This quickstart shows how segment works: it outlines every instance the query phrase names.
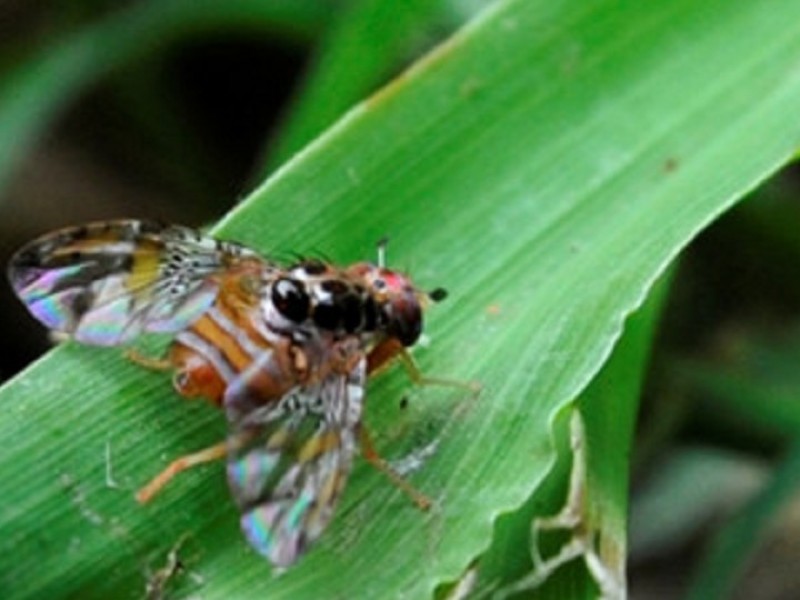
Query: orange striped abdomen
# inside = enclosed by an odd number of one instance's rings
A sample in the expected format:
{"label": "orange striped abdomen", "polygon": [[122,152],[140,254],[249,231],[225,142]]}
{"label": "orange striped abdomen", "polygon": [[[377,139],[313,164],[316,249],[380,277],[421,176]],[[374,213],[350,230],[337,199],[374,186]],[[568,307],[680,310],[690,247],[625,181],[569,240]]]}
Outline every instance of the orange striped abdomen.
{"label": "orange striped abdomen", "polygon": [[256,303],[244,301],[243,295],[224,290],[205,314],[188,328],[177,335],[170,351],[170,359],[177,369],[174,381],[175,388],[182,395],[188,397],[203,397],[220,406],[227,391],[233,386],[246,388],[251,396],[264,403],[279,399],[298,383],[298,376],[293,365],[288,339],[278,338],[270,341],[264,338],[255,325],[261,317]]}

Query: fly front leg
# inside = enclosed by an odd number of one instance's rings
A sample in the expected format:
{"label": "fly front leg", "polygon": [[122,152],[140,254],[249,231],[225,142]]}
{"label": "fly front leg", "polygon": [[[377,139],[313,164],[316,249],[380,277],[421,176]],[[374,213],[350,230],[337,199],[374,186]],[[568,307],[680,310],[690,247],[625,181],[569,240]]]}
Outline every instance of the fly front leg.
{"label": "fly front leg", "polygon": [[476,381],[465,381],[446,378],[432,377],[423,375],[413,358],[407,350],[403,348],[398,357],[412,382],[417,385],[424,386],[428,385],[452,387],[467,390],[475,394],[479,393],[481,389],[481,384]]}
{"label": "fly front leg", "polygon": [[384,370],[393,360],[399,360],[412,382],[416,385],[424,386],[428,385],[452,387],[467,390],[474,394],[480,393],[481,387],[480,383],[473,381],[466,381],[444,378],[426,376],[420,370],[413,358],[405,347],[397,340],[393,338],[388,338],[376,346],[368,355],[368,375]]}

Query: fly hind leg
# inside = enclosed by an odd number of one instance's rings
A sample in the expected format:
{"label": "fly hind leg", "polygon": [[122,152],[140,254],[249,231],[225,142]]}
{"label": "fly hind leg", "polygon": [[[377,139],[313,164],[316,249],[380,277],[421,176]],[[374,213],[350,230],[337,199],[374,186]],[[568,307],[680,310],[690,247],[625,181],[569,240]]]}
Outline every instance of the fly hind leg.
{"label": "fly hind leg", "polygon": [[174,477],[181,472],[198,465],[208,462],[219,460],[227,456],[228,448],[227,442],[223,442],[194,453],[182,456],[172,462],[146,485],[137,492],[136,498],[139,503],[144,504],[148,502]]}
{"label": "fly hind leg", "polygon": [[139,503],[144,504],[150,501],[168,483],[178,474],[195,466],[223,459],[231,452],[240,448],[252,438],[252,432],[245,432],[231,437],[227,440],[196,452],[179,457],[173,461],[147,484],[137,492],[136,498]]}

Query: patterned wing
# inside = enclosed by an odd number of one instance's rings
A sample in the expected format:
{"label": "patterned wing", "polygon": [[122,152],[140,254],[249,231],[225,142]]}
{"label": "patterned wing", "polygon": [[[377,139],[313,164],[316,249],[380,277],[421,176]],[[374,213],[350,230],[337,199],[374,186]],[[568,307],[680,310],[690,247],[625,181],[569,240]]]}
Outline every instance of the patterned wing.
{"label": "patterned wing", "polygon": [[217,295],[219,282],[215,275],[245,264],[260,264],[262,260],[255,252],[235,243],[219,241],[188,228],[141,221],[128,220],[103,222],[60,230],[37,239],[19,250],[9,264],[8,277],[16,293],[34,316],[52,330],[65,333],[86,344],[112,346],[127,342],[143,332],[175,332],[184,329],[206,311]]}
{"label": "patterned wing", "polygon": [[357,444],[357,433],[360,421],[366,373],[366,361],[362,359],[348,375],[330,375],[319,384],[294,389],[278,402],[254,410],[241,421],[231,440],[232,451],[228,463],[228,480],[234,496],[242,512],[241,527],[250,544],[277,567],[291,566],[323,532],[331,518],[350,471]]}

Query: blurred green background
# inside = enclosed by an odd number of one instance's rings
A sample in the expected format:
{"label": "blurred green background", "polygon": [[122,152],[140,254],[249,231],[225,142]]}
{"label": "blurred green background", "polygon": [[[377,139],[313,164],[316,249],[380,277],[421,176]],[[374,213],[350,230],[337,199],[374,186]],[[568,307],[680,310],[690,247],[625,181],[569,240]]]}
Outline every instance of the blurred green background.
{"label": "blurred green background", "polygon": [[[199,2],[28,2],[7,0],[0,5],[0,258],[4,263],[17,246],[39,233],[69,224],[106,218],[139,217],[203,226],[216,220],[352,105],[372,93],[490,4],[474,0],[419,0],[397,3],[362,0],[326,0]],[[795,598],[800,587],[800,509],[796,489],[800,474],[800,318],[800,171],[790,166],[770,179],[698,237],[676,262],[650,353],[633,452],[628,565],[630,592],[634,598],[732,597],[774,599]],[[5,284],[0,291],[0,319],[5,341],[0,378],[9,378],[48,348],[47,334],[30,319]]]}

